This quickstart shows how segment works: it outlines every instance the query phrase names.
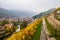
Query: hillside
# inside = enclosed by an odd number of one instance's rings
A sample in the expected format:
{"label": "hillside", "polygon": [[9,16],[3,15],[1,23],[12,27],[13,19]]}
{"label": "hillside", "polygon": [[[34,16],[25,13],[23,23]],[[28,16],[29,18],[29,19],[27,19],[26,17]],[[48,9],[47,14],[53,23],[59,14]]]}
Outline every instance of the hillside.
{"label": "hillside", "polygon": [[0,9],[0,18],[8,18],[15,17],[15,16],[11,14],[13,13],[5,9],[1,8]]}
{"label": "hillside", "polygon": [[47,11],[42,12],[37,15],[36,15],[31,18],[37,19],[35,18],[40,18],[47,15],[51,13],[55,10],[55,8],[51,8],[53,9],[50,9]]}
{"label": "hillside", "polygon": [[[24,29],[22,29],[20,31],[14,33],[10,36],[8,38],[2,38],[7,40],[60,40],[60,20],[57,19],[58,17],[57,16],[59,16],[60,17],[59,14],[60,13],[60,7],[59,10],[58,9],[55,9],[54,10],[52,9],[47,11],[47,12],[42,12],[41,15],[42,18],[38,18],[38,15],[37,15],[37,20],[35,20],[29,24],[26,27],[24,27]],[[56,16],[55,14],[58,14],[58,15]],[[47,14],[50,14],[50,15],[47,15]],[[58,10],[59,12],[57,13]],[[16,11],[15,12],[16,13]],[[56,10],[57,10],[57,11]],[[56,12],[55,12],[56,11]],[[53,12],[53,13],[52,12]],[[56,17],[55,16],[56,16]],[[56,17],[57,17],[57,18]]]}

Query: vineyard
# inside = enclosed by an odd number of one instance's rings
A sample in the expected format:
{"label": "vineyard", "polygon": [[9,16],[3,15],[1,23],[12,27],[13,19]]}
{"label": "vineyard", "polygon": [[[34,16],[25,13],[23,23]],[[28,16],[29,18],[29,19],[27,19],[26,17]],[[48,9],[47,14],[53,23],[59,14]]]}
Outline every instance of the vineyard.
{"label": "vineyard", "polygon": [[56,22],[53,18],[53,17],[48,18],[50,19],[46,18],[45,17],[46,24],[48,31],[50,34],[48,35],[50,38],[53,37],[57,40],[60,40],[60,26],[58,26],[58,23],[59,21]]}
{"label": "vineyard", "polygon": [[40,40],[40,35],[42,23],[42,19],[39,19],[35,20],[35,21],[28,25],[27,26],[27,27],[23,29],[19,32],[14,33],[14,34],[7,39],[8,40]]}

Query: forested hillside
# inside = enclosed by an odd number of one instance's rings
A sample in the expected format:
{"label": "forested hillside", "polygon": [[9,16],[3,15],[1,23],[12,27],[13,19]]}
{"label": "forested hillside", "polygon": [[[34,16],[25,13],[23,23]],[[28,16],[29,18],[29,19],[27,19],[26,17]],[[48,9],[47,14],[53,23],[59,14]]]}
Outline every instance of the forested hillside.
{"label": "forested hillside", "polygon": [[47,11],[42,12],[37,15],[36,15],[31,18],[35,18],[34,19],[43,17],[51,13],[55,10],[55,8],[51,8],[53,9],[50,9]]}

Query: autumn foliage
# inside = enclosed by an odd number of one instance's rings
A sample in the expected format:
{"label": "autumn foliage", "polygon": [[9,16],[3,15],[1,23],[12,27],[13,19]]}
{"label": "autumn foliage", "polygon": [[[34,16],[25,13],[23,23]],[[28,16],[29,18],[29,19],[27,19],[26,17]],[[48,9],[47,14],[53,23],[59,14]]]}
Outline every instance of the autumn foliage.
{"label": "autumn foliage", "polygon": [[28,25],[27,26],[24,30],[23,28],[20,32],[15,33],[6,40],[32,40],[32,37],[35,35],[37,27],[39,27],[37,25],[43,20],[40,19],[39,19],[35,20],[35,21]]}

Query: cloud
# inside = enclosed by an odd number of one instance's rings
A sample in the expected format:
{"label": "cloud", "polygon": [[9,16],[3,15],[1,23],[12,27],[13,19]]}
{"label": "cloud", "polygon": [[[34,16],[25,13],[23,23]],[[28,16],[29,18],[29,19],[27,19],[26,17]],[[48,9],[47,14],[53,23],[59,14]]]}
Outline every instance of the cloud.
{"label": "cloud", "polygon": [[26,10],[34,12],[39,12],[44,11],[51,8],[58,7],[60,6],[60,0],[0,0],[0,7],[6,8],[7,9],[11,9],[22,10]]}

